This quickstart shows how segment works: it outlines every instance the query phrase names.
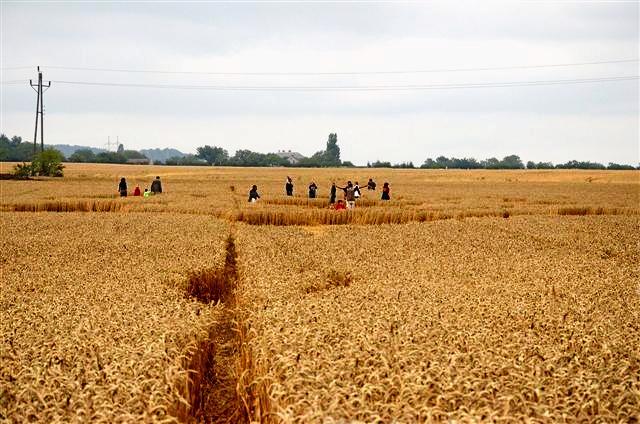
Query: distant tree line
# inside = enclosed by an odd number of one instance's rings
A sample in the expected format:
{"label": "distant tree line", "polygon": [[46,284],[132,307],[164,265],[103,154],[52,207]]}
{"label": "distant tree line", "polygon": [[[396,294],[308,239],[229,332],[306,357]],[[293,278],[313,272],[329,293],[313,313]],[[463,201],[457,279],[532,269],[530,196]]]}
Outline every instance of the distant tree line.
{"label": "distant tree line", "polygon": [[40,150],[38,145],[34,154],[34,144],[23,141],[20,136],[14,136],[10,139],[4,134],[0,134],[0,161],[19,162],[23,162],[14,167],[14,173],[17,178],[27,178],[33,176],[50,176],[59,177],[63,176],[63,171],[64,167],[61,163],[64,157],[59,151],[52,149]]}
{"label": "distant tree line", "polygon": [[[207,145],[197,148],[197,155],[173,156],[164,161],[166,165],[199,165],[251,167],[267,167],[271,166],[294,167],[354,167],[353,162],[340,160],[340,148],[337,142],[337,134],[331,133],[328,138],[325,149],[317,152],[308,158],[304,158],[294,164],[274,153],[261,153],[243,149],[237,150],[233,156],[229,155],[228,151],[221,147]],[[640,164],[636,167],[629,165],[613,163],[605,165],[595,162],[572,160],[562,164],[555,165],[550,162],[538,162],[528,161],[525,165],[518,155],[509,155],[500,160],[494,157],[479,161],[473,158],[460,158],[440,156],[435,159],[428,158],[419,168],[426,169],[554,169],[629,170],[640,169]],[[146,160],[147,156],[135,150],[125,150],[121,143],[116,152],[105,151],[95,154],[90,148],[77,150],[66,159],[60,154],[64,161],[91,163],[126,163],[132,160]],[[24,141],[18,136],[8,137],[4,134],[0,134],[0,161],[21,162],[31,162],[34,156],[32,143]],[[386,161],[367,162],[368,168],[389,168],[412,169],[417,168],[412,162],[393,163]]]}
{"label": "distant tree line", "polygon": [[0,134],[0,161],[21,162],[32,161],[34,154],[34,148],[33,143],[24,142],[20,136],[14,136],[10,139],[4,134]]}
{"label": "distant tree line", "polygon": [[[519,156],[515,155],[509,155],[500,160],[494,157],[480,161],[473,158],[449,158],[442,156],[436,158],[435,160],[429,158],[419,167],[425,169],[525,169],[525,166]],[[550,162],[540,162],[536,163],[532,161],[526,162],[526,169],[572,169],[629,170],[640,169],[640,164],[637,168],[630,165],[626,165],[614,163],[610,163],[606,166],[600,163],[571,160],[565,163],[555,165]],[[399,168],[407,167],[405,164],[398,164],[390,167]],[[374,167],[375,163],[370,166]]]}
{"label": "distant tree line", "polygon": [[[188,154],[183,156],[174,156],[167,158],[164,162],[165,165],[180,166],[208,166],[209,164],[204,160],[195,155],[191,154]],[[154,163],[160,163],[155,161],[154,161]]]}
{"label": "distant tree line", "polygon": [[[594,162],[586,162],[573,160],[567,162],[563,164],[559,164],[554,167],[557,169],[592,169],[625,170],[629,170],[640,169],[640,165],[636,168],[630,165],[619,164],[610,162],[606,167],[602,164]],[[546,163],[541,163],[535,164],[532,162],[527,162],[527,169],[545,169],[539,165],[547,166],[552,164]]]}
{"label": "distant tree line", "polygon": [[415,169],[413,162],[404,162],[395,164],[391,164],[391,162],[385,161],[377,161],[373,162],[367,162],[367,168],[390,168],[411,169]]}
{"label": "distant tree line", "polygon": [[289,161],[273,153],[269,153],[265,154],[248,150],[237,150],[233,156],[230,156],[227,150],[221,147],[205,145],[197,148],[197,157],[205,160],[207,164],[214,166],[255,166],[259,167],[272,166],[290,166]]}
{"label": "distant tree line", "polygon": [[209,165],[216,166],[235,166],[242,167],[246,166],[259,167],[279,166],[286,167],[292,166],[299,167],[325,167],[354,166],[350,161],[342,162],[340,158],[340,148],[337,143],[337,134],[331,133],[326,144],[326,149],[317,152],[309,158],[304,158],[294,164],[285,158],[281,157],[275,153],[260,153],[244,149],[236,151],[234,155],[230,156],[227,150],[221,147],[207,145],[197,148],[197,157],[205,160]]}
{"label": "distant tree line", "polygon": [[[125,150],[123,145],[119,144],[117,152],[104,151],[96,154],[90,149],[79,149],[67,158],[60,152],[55,149],[47,148],[47,150],[52,150],[57,152],[56,157],[67,162],[98,163],[126,163],[130,160],[149,160],[146,156],[135,150]],[[4,134],[0,134],[0,161],[21,162],[31,162],[34,158],[34,150],[33,143],[24,141],[20,136],[14,136],[10,139]],[[36,146],[39,152],[40,147]]]}
{"label": "distant tree line", "polygon": [[98,153],[94,153],[91,149],[79,149],[69,156],[68,160],[69,162],[92,163],[111,163],[124,164],[131,160],[149,160],[146,156],[135,150],[125,150],[123,145],[120,144],[116,152],[107,151]]}
{"label": "distant tree line", "polygon": [[524,165],[518,155],[509,155],[500,160],[494,157],[479,161],[474,158],[448,158],[444,156],[438,156],[435,160],[428,158],[420,167],[424,169],[523,169]]}

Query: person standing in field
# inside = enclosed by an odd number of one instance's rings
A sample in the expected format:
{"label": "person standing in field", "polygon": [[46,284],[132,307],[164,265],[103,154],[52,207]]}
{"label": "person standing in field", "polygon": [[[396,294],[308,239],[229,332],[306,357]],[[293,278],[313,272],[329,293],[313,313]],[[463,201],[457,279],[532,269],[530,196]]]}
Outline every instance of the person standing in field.
{"label": "person standing in field", "polygon": [[309,186],[309,198],[316,198],[317,188],[318,188],[314,181]]}
{"label": "person standing in field", "polygon": [[133,196],[141,196],[141,191],[139,185],[136,185],[135,190],[134,188]]}
{"label": "person standing in field", "polygon": [[359,188],[359,184],[356,180],[354,187],[354,197],[357,199],[361,197],[360,186]]}
{"label": "person standing in field", "polygon": [[293,196],[293,188],[294,188],[292,180],[290,176],[287,176],[286,181],[285,188],[287,197],[288,196]]}
{"label": "person standing in field", "polygon": [[390,189],[388,181],[387,183],[386,181],[383,185],[381,200],[390,200]]}
{"label": "person standing in field", "polygon": [[151,192],[155,193],[153,194],[158,194],[162,193],[162,187],[161,183],[160,178],[159,176],[156,176],[156,179],[152,182],[151,187]]}
{"label": "person standing in field", "polygon": [[335,183],[336,182],[333,182],[330,191],[330,195],[329,204],[334,204],[336,200],[336,193],[337,189]]}
{"label": "person standing in field", "polygon": [[347,209],[351,209],[355,208],[355,200],[356,198],[354,194],[354,187],[351,181],[348,181],[346,187],[337,187],[344,191],[346,203],[347,205]]}
{"label": "person standing in field", "polygon": [[127,185],[125,177],[122,177],[119,183],[118,188],[119,193],[121,197],[127,197]]}
{"label": "person standing in field", "polygon": [[346,200],[347,194],[347,188],[352,185],[352,181],[351,183],[350,179],[347,183],[345,187],[337,187],[337,188],[342,190],[343,192],[343,196],[344,200]]}
{"label": "person standing in field", "polygon": [[249,197],[248,201],[254,203],[252,202],[256,202],[260,197],[257,190],[257,185],[253,185],[249,193]]}
{"label": "person standing in field", "polygon": [[376,183],[371,179],[373,178],[369,178],[367,185],[367,190],[371,190],[375,191],[376,189]]}

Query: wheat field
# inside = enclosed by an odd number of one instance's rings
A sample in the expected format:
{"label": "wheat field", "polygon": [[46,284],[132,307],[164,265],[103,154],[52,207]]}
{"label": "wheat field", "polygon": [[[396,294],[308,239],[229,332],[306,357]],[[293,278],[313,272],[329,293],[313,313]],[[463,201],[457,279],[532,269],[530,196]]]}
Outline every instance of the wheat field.
{"label": "wheat field", "polygon": [[[310,423],[375,422],[638,422],[640,418],[640,173],[636,171],[476,171],[440,170],[231,168],[68,164],[64,178],[29,181],[0,181],[0,210],[2,250],[0,420],[8,422],[218,422]],[[330,182],[358,181],[363,186],[370,177],[391,184],[391,202],[365,190],[354,211],[331,211],[327,203]],[[117,197],[117,184],[121,176],[144,189],[157,174],[162,177],[164,194],[148,198]],[[313,180],[320,186],[319,199],[306,199],[306,186]],[[294,177],[295,197],[283,196],[286,175]],[[260,202],[247,203],[250,185],[257,184]]]}

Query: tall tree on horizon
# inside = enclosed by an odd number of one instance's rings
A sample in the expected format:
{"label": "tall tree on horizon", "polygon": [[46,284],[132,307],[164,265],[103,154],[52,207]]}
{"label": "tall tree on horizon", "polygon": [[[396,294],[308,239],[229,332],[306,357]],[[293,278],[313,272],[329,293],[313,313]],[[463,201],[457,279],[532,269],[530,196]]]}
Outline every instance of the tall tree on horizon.
{"label": "tall tree on horizon", "polygon": [[205,146],[197,148],[197,157],[201,158],[205,160],[211,165],[217,166],[226,164],[229,160],[229,156],[228,151],[220,147],[205,145]]}
{"label": "tall tree on horizon", "polygon": [[334,165],[338,166],[341,164],[340,153],[340,148],[337,143],[337,133],[330,133],[327,141],[326,148],[324,156],[325,156],[326,165]]}

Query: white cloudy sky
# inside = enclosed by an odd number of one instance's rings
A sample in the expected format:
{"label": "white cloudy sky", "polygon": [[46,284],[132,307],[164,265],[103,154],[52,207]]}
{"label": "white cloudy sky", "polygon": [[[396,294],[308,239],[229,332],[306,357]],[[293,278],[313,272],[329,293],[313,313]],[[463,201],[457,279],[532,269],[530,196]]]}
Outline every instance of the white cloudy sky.
{"label": "white cloudy sky", "polygon": [[480,68],[592,62],[639,58],[638,2],[484,2],[458,1],[419,3],[238,3],[3,2],[1,6],[2,132],[32,139],[36,97],[27,84],[6,83],[36,77],[35,65],[43,66],[45,79],[55,81],[45,95],[45,142],[104,147],[108,136],[120,138],[127,148],[175,147],[188,153],[205,144],[222,146],[231,152],[243,148],[264,152],[287,148],[309,155],[323,147],[329,132],[337,132],[343,159],[360,164],[375,160],[423,162],[426,157],[446,156],[486,158],[517,154],[525,160],[562,162],[573,159],[636,164],[639,160],[639,80],[563,85],[436,90],[374,91],[229,91],[71,85],[61,81],[220,86],[343,86],[416,85],[580,79],[639,75],[638,62],[563,67],[404,74],[302,75],[230,75],[117,72],[59,69],[65,67],[198,72],[357,72]]}

